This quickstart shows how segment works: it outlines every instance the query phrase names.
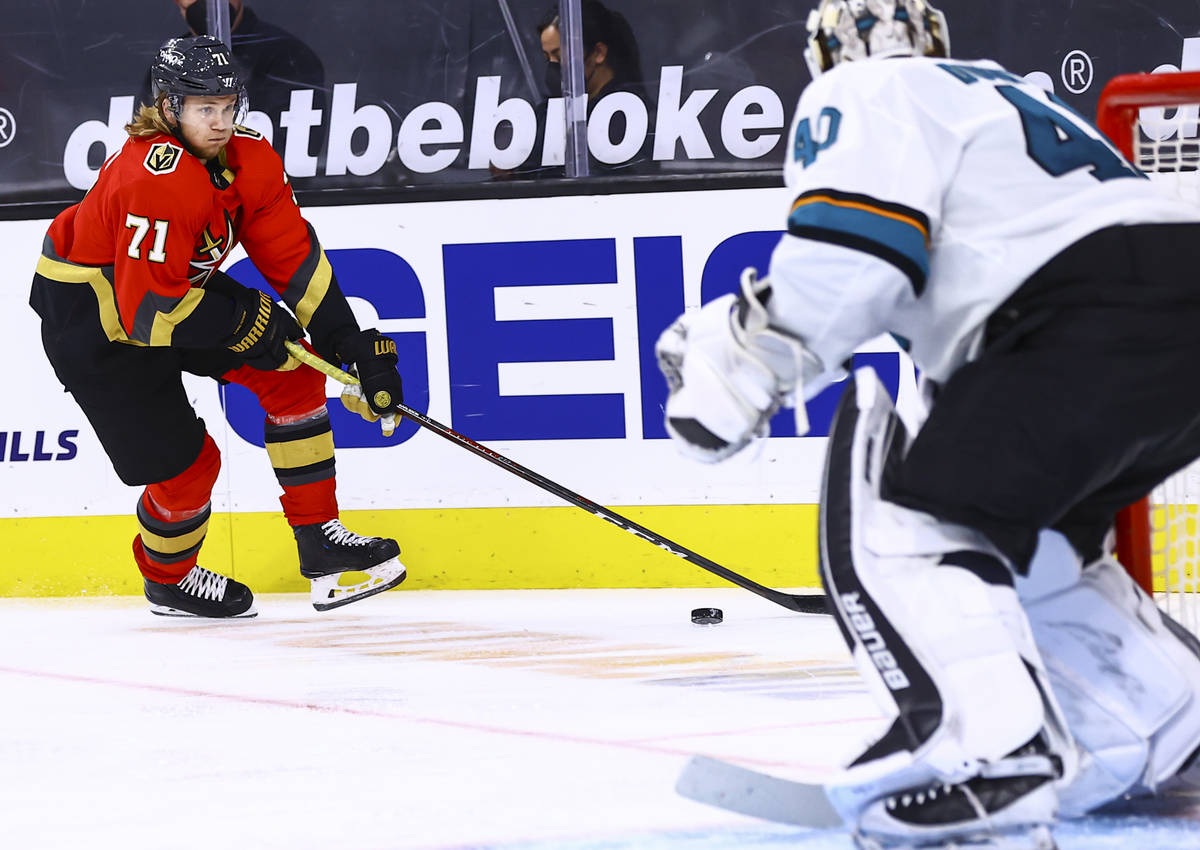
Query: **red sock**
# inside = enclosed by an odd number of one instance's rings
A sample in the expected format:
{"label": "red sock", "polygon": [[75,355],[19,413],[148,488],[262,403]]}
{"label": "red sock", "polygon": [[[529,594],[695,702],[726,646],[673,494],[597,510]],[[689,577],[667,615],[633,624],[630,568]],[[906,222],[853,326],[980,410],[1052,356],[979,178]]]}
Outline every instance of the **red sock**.
{"label": "red sock", "polygon": [[168,480],[147,486],[138,502],[137,513],[140,531],[133,541],[133,555],[144,578],[161,583],[178,583],[196,563],[199,551],[205,536],[211,511],[210,496],[220,468],[220,454],[214,441],[207,434],[199,456],[185,471]]}
{"label": "red sock", "polygon": [[282,485],[284,492],[280,499],[285,515],[290,526],[321,523],[338,518],[339,514],[335,491],[336,483],[334,477],[295,486]]}

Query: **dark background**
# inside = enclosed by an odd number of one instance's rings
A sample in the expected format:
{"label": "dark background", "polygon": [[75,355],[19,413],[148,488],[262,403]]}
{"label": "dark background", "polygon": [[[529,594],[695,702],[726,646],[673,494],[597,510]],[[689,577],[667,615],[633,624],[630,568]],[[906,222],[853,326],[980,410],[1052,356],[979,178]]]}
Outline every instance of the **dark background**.
{"label": "dark background", "polygon": [[[0,107],[13,114],[16,135],[0,151],[0,204],[9,219],[82,196],[63,176],[63,151],[69,134],[83,121],[107,119],[109,97],[142,93],[149,60],[164,39],[187,29],[172,0],[128,0],[122,3],[66,0],[45,4],[0,0],[0,17],[7,22],[0,52]],[[502,97],[518,96],[534,102],[544,97],[543,62],[533,26],[552,3],[510,0],[510,6],[540,91],[532,95],[496,0],[456,0],[397,3],[393,0],[359,0],[348,4],[302,0],[254,0],[248,4],[260,18],[286,30],[313,49],[324,66],[325,96],[335,83],[358,82],[357,104],[376,103],[388,112],[395,128],[415,105],[436,99],[455,105],[469,124],[476,77],[502,75]],[[952,53],[959,58],[994,58],[1019,75],[1040,70],[1050,75],[1058,95],[1091,118],[1103,83],[1116,74],[1180,64],[1184,39],[1200,35],[1200,4],[1190,0],[1012,0],[982,4],[975,0],[941,0],[950,24]],[[723,100],[749,84],[765,85],[777,91],[789,112],[809,78],[803,61],[804,22],[813,3],[772,0],[613,0],[607,5],[627,16],[637,37],[643,69],[654,97],[660,66],[684,66],[684,92],[712,87],[721,91],[703,114],[709,139],[717,139]],[[306,203],[333,203],[355,189],[360,200],[398,200],[418,189],[422,198],[495,182],[486,169],[467,169],[465,153],[450,170],[428,175],[409,174],[395,160],[395,152],[382,171],[374,175],[300,178],[294,182]],[[782,159],[779,147],[759,160],[736,160],[714,146],[715,159],[664,163],[658,175],[638,180],[641,189],[670,184],[681,176],[754,182],[777,180]],[[1096,77],[1087,91],[1075,95],[1065,89],[1059,72],[1064,56],[1076,49],[1090,56]],[[539,187],[541,193],[573,191],[554,179]],[[604,191],[605,176],[588,178],[589,191]],[[94,145],[91,157],[93,167],[103,158],[103,146]]]}

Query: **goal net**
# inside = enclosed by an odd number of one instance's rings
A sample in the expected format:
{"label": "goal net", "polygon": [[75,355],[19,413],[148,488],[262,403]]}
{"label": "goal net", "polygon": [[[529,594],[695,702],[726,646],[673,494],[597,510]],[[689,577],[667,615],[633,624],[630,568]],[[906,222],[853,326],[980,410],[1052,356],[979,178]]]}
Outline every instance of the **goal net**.
{"label": "goal net", "polygon": [[[1156,73],[1116,76],[1103,90],[1098,107],[1098,126],[1135,166],[1146,172],[1162,190],[1200,206],[1200,72]],[[1147,592],[1153,592],[1162,607],[1193,632],[1200,631],[1198,568],[1200,564],[1200,463],[1171,476],[1142,501],[1122,511],[1116,526],[1118,558]]]}

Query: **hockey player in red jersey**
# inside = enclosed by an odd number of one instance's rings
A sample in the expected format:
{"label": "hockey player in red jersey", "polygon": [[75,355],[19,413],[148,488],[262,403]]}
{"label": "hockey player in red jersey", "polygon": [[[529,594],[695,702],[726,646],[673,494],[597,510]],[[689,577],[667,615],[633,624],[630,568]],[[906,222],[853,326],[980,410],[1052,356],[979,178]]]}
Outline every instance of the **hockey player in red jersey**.
{"label": "hockey player in red jersey", "polygon": [[[34,279],[30,303],[41,317],[44,347],[59,379],[83,409],[123,482],[145,487],[136,509],[140,528],[132,550],[154,613],[206,617],[246,617],[256,613],[250,588],[196,564],[210,516],[210,494],[220,466],[219,450],[188,401],[180,376],[185,371],[243,385],[255,393],[266,413],[265,445],[283,493],[280,502],[297,542],[301,574],[313,581],[313,605],[323,611],[396,586],[405,576],[396,541],[355,534],[341,526],[335,494],[334,448],[322,375],[290,358],[283,343],[309,336],[317,353],[335,364],[352,364],[364,389],[349,406],[372,422],[393,411],[402,398],[395,342],[375,330],[360,330],[313,229],[301,215],[277,154],[261,135],[234,123],[246,104],[243,83],[226,47],[211,36],[168,40],[150,67],[155,103],[143,107],[126,128],[130,139],[102,167],[95,185],[81,202],[63,211],[50,225]],[[238,242],[274,290],[271,295],[241,285],[218,268]],[[367,581],[341,586],[337,579],[348,572],[367,572]],[[393,400],[387,408],[375,405],[384,392]]]}

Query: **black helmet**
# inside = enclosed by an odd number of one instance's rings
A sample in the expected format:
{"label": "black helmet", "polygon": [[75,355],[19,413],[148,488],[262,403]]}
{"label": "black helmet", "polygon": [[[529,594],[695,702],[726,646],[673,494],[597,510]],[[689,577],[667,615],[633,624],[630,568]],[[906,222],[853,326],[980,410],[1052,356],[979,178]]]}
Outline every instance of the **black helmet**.
{"label": "black helmet", "polygon": [[246,100],[245,88],[241,72],[227,47],[220,40],[208,35],[170,39],[161,46],[150,69],[153,96],[156,100],[161,93],[167,95],[172,109],[178,112],[182,104],[182,98],[188,96],[206,96],[236,94],[238,98],[237,112],[241,112]]}

